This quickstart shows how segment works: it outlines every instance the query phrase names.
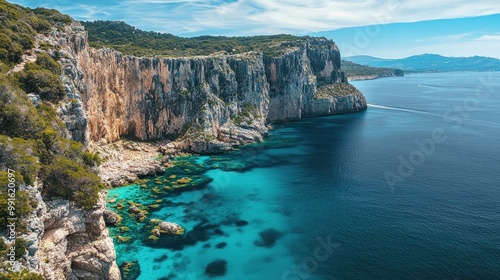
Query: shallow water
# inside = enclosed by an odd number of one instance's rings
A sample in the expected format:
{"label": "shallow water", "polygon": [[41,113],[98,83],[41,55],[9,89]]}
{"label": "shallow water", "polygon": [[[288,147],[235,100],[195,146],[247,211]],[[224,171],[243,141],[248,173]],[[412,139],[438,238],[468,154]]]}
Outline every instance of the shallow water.
{"label": "shallow water", "polygon": [[[118,263],[138,259],[142,272],[139,279],[213,279],[204,273],[206,266],[215,259],[227,260],[227,274],[216,279],[491,279],[500,276],[500,177],[498,160],[500,153],[500,73],[444,73],[409,75],[405,77],[353,82],[366,96],[370,105],[366,112],[311,119],[276,125],[264,143],[247,146],[229,154],[210,157],[191,157],[178,159],[178,165],[159,178],[147,178],[144,186],[133,185],[111,190],[107,197],[123,203],[123,226],[129,226],[129,231],[121,232],[119,227],[110,228],[117,251]],[[166,244],[145,242],[152,227],[148,222],[151,217],[178,223],[186,228],[186,235]],[[140,223],[127,215],[128,201],[157,207],[148,209],[147,219]],[[196,179],[185,188],[165,190],[164,186],[180,186],[174,182],[183,177]],[[123,244],[116,235],[132,238]]]}

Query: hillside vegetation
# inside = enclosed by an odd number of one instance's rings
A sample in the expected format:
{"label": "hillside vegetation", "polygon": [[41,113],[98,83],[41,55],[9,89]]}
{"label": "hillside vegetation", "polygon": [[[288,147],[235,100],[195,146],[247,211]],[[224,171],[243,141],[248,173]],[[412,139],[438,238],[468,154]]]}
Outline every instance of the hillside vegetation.
{"label": "hillside vegetation", "polygon": [[363,65],[348,61],[342,60],[342,68],[345,72],[348,78],[359,77],[372,77],[376,78],[380,77],[403,76],[404,74],[401,69],[391,68],[372,67],[372,66]]}
{"label": "hillside vegetation", "polygon": [[[0,1],[0,172],[0,231],[5,232],[8,218],[13,217],[9,210],[9,198],[7,190],[9,183],[14,183],[16,191],[15,202],[16,231],[18,236],[26,231],[25,217],[33,209],[37,207],[36,201],[30,199],[24,188],[28,185],[33,185],[37,180],[43,184],[42,195],[46,198],[60,197],[74,201],[79,207],[90,208],[96,204],[99,190],[103,188],[99,178],[92,169],[99,163],[98,156],[85,151],[84,146],[80,143],[66,139],[66,127],[57,117],[55,109],[58,102],[65,98],[65,92],[61,79],[61,69],[58,52],[49,48],[44,51],[38,49],[37,61],[24,64],[24,69],[15,73],[8,73],[13,67],[22,61],[23,55],[32,53],[35,46],[35,34],[47,33],[56,28],[62,28],[73,20],[68,16],[55,11],[41,8],[30,9]],[[0,279],[44,279],[40,276],[32,273],[15,274],[1,273],[5,266],[0,269]],[[15,242],[16,246],[16,259],[21,260],[26,251],[26,242],[18,237]],[[0,262],[3,262],[8,246],[0,237]],[[41,99],[35,107],[27,93],[33,93]]]}
{"label": "hillside vegetation", "polygon": [[40,8],[32,9],[10,4],[4,0],[0,0],[0,69],[3,73],[9,67],[20,62],[24,52],[34,47],[34,36],[38,33],[47,33],[54,27],[60,27],[72,21],[71,17],[61,14],[55,10]]}
{"label": "hillside vegetation", "polygon": [[177,57],[182,56],[209,55],[221,52],[229,54],[241,53],[251,51],[260,51],[270,56],[278,55],[284,50],[291,47],[297,46],[309,37],[300,37],[289,35],[257,36],[243,37],[205,36],[189,38],[180,37],[170,34],[143,31],[120,21],[98,21],[86,22],[82,22],[88,32],[90,46],[97,48],[106,47],[114,49],[130,55],[151,57],[156,56]]}

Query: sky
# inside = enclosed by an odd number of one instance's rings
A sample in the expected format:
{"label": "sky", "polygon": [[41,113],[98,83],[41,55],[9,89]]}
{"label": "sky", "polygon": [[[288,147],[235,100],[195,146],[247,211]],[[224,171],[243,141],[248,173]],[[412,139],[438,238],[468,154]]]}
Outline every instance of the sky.
{"label": "sky", "polygon": [[435,53],[448,56],[468,56],[479,55],[500,58],[500,6],[496,0],[337,0],[332,1],[314,0],[160,0],[9,0],[9,2],[31,7],[44,7],[57,9],[79,20],[120,20],[143,30],[170,33],[180,36],[216,35],[237,36],[280,34],[323,36],[333,39],[338,45],[343,56],[360,55],[371,55],[386,58],[398,58],[425,53]]}

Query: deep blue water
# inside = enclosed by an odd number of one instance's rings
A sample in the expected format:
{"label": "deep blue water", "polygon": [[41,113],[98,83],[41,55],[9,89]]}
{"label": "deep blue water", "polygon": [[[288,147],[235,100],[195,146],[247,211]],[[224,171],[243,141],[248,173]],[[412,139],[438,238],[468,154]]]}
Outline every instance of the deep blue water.
{"label": "deep blue water", "polygon": [[[111,190],[109,197],[144,204],[160,203],[158,210],[151,209],[144,223],[135,222],[123,211],[124,223],[133,230],[121,233],[117,228],[111,228],[112,235],[131,236],[133,241],[124,243],[115,240],[118,262],[139,259],[142,279],[212,279],[204,274],[206,265],[217,259],[227,260],[227,273],[219,279],[500,279],[500,73],[492,73],[457,73],[421,74],[352,83],[365,94],[370,106],[366,112],[311,119],[276,125],[264,143],[248,146],[227,155],[179,159],[179,168],[170,170],[156,184],[153,177],[142,189],[136,185]],[[175,241],[178,246],[145,245],[142,241],[149,234],[143,230],[151,217],[182,224],[189,235]],[[177,193],[162,192],[162,187],[170,184],[171,174],[176,174],[176,179],[196,175],[198,179],[214,179],[208,185],[189,191]]]}

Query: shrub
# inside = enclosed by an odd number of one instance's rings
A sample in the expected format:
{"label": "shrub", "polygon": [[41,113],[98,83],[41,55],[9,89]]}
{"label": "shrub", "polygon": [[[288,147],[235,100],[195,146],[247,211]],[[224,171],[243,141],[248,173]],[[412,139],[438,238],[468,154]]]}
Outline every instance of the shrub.
{"label": "shrub", "polygon": [[40,274],[39,274],[25,270],[24,270],[20,273],[15,272],[7,273],[0,273],[0,280],[44,280],[45,278]]}
{"label": "shrub", "polygon": [[98,154],[97,153],[83,152],[82,154],[82,158],[85,164],[90,167],[96,167],[100,165],[101,163],[101,159],[100,159]]}
{"label": "shrub", "polygon": [[[4,171],[0,171],[0,186],[2,189],[0,196],[0,230],[5,230],[8,220],[7,220],[10,216],[11,218],[8,207],[8,196],[7,187],[9,182],[8,179],[8,173]],[[20,189],[18,184],[16,188],[15,205],[15,214],[19,221],[20,221],[31,211],[31,207],[29,199],[26,193]],[[18,177],[19,179],[20,174],[16,174],[16,181],[19,182]],[[19,230],[21,228],[16,228]]]}
{"label": "shrub", "polygon": [[38,54],[37,58],[35,62],[35,63],[48,70],[54,73],[55,74],[60,74],[61,70],[61,65],[50,55],[47,53],[43,52],[39,54]]}
{"label": "shrub", "polygon": [[64,24],[68,24],[72,22],[73,20],[70,16],[63,14],[62,14],[58,11],[54,9],[38,8],[34,9],[33,8],[33,12],[44,19],[49,21],[53,23]]}
{"label": "shrub", "polygon": [[[18,63],[20,60],[24,51],[23,46],[16,42],[12,40],[12,39],[8,34],[0,33],[0,60],[6,61],[7,62],[11,62]],[[23,44],[31,45],[33,42],[33,40],[29,41],[31,42],[26,42],[26,37],[24,37],[23,40]]]}
{"label": "shrub", "polygon": [[58,145],[57,132],[51,129],[45,129],[41,134],[41,138],[37,142],[37,148],[40,158],[40,162],[44,164],[50,164],[58,150]]}
{"label": "shrub", "polygon": [[84,167],[76,162],[61,156],[57,156],[53,159],[52,164],[43,166],[42,175],[44,185],[43,194],[52,197],[60,197],[72,200],[79,206],[86,208],[90,208],[96,204],[98,199],[98,191],[104,188],[100,181],[99,177],[90,170]]}
{"label": "shrub", "polygon": [[22,258],[24,255],[27,249],[27,241],[21,238],[16,238],[15,241],[15,258],[18,259]]}
{"label": "shrub", "polygon": [[2,237],[1,239],[0,237],[0,252],[5,251],[7,249],[7,245]]}
{"label": "shrub", "polygon": [[[66,130],[66,126],[65,125],[57,116],[57,114],[55,110],[50,106],[42,103],[37,109],[37,112],[39,116],[43,121],[43,125],[45,129],[52,129],[56,131],[57,131],[58,135],[62,137],[65,137]],[[37,137],[38,139],[38,134]]]}
{"label": "shrub", "polygon": [[33,272],[26,271],[28,270],[24,270],[20,273],[15,272],[5,273],[0,273],[0,280],[42,280],[46,279],[41,275]]}
{"label": "shrub", "polygon": [[35,107],[31,104],[26,95],[22,96],[20,91],[19,93],[15,88],[4,85],[0,85],[0,133],[8,135],[12,137],[20,137],[27,138],[34,135],[38,135],[42,130],[42,120],[38,119]]}
{"label": "shrub", "polygon": [[0,169],[5,170],[9,168],[15,168],[15,170],[19,172],[19,176],[16,176],[16,181],[20,183],[33,184],[40,167],[36,157],[37,157],[37,153],[33,148],[35,145],[35,141],[31,140],[26,140],[19,138],[10,138],[0,135]]}
{"label": "shrub", "polygon": [[45,69],[41,69],[38,67],[28,63],[24,66],[26,70],[18,73],[17,74],[20,86],[25,92],[38,94],[44,100],[53,102],[57,102],[63,98],[65,94],[65,91],[61,80],[59,75],[57,75],[50,71]]}

